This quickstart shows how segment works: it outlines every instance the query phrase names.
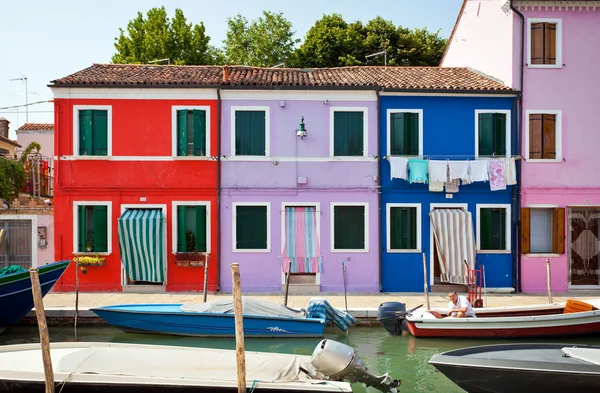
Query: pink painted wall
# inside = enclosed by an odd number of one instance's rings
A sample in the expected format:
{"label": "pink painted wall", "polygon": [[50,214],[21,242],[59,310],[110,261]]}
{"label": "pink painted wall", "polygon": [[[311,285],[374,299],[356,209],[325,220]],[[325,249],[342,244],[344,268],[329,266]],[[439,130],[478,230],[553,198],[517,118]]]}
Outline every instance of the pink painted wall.
{"label": "pink painted wall", "polygon": [[41,214],[37,216],[37,224],[38,228],[42,227],[46,227],[46,239],[47,243],[46,248],[41,248],[39,245],[39,239],[37,236],[33,239],[37,248],[37,252],[38,266],[44,265],[55,261],[54,250],[54,216],[51,214]]}
{"label": "pink painted wall", "polygon": [[34,141],[38,143],[42,146],[40,153],[44,156],[48,157],[52,157],[54,153],[54,133],[47,131],[17,131],[17,139],[18,143],[22,146],[19,150],[19,152],[23,151],[29,144]]}

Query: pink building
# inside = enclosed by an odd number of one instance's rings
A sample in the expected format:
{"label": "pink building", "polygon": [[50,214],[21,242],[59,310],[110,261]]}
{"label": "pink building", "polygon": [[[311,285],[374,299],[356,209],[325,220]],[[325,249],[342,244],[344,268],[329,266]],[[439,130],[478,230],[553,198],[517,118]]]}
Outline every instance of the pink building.
{"label": "pink building", "polygon": [[595,112],[600,108],[600,79],[596,68],[600,58],[600,1],[544,1],[507,0],[489,1],[465,0],[442,61],[442,67],[467,66],[499,79],[504,83],[523,92],[519,103],[520,121],[519,149],[523,157],[521,163],[519,228],[520,232],[520,287],[523,292],[540,292],[546,290],[546,259],[551,260],[552,288],[558,292],[580,289],[600,289],[600,178],[597,174],[600,139]]}

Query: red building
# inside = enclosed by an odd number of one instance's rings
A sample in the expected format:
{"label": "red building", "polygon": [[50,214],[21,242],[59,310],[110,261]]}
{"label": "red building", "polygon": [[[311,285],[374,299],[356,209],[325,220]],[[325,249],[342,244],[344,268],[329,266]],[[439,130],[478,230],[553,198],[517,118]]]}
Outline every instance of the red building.
{"label": "red building", "polygon": [[[202,291],[204,283],[204,267],[198,266],[209,262],[208,290],[217,290],[219,266],[217,229],[218,217],[218,125],[217,90],[208,86],[217,84],[221,76],[215,67],[206,67],[205,85],[173,88],[161,83],[161,73],[169,72],[167,67],[149,66],[143,80],[125,79],[119,75],[129,66],[113,65],[94,65],[75,74],[52,82],[55,108],[55,260],[71,259],[78,256],[82,257],[78,284],[81,291],[124,291],[128,289],[154,291]],[[55,287],[59,291],[73,291],[75,287],[75,264],[72,264]],[[176,259],[193,261],[176,263]],[[86,262],[100,265],[85,266]]]}

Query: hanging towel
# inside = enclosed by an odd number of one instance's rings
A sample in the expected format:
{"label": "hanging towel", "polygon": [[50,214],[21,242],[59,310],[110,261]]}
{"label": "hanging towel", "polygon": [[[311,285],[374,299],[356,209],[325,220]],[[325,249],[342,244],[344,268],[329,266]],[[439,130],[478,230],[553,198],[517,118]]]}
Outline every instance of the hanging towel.
{"label": "hanging towel", "polygon": [[469,170],[469,161],[449,161],[448,165],[449,167],[449,181],[457,179],[462,179],[464,183],[470,183]]}
{"label": "hanging towel", "polygon": [[459,190],[459,179],[454,179],[454,180],[447,182],[444,184],[446,193],[457,193]]}
{"label": "hanging towel", "polygon": [[502,158],[503,164],[505,177],[506,181],[506,185],[515,185],[517,184],[516,173],[516,166],[515,159],[516,158],[513,157],[509,158]]}
{"label": "hanging towel", "polygon": [[390,163],[390,167],[391,179],[397,178],[400,179],[407,180],[407,169],[408,159],[403,157],[391,157],[391,155],[388,159]]}
{"label": "hanging towel", "polygon": [[499,190],[506,190],[506,181],[504,172],[503,161],[501,160],[488,160],[488,170],[490,182],[490,188],[492,191]]}
{"label": "hanging towel", "polygon": [[427,174],[428,166],[428,161],[420,159],[408,159],[409,173],[410,171],[409,178],[409,183],[421,183],[428,184],[428,178]]}
{"label": "hanging towel", "polygon": [[470,170],[470,176],[471,182],[486,182],[489,180],[488,173],[488,160],[477,160],[469,162]]}
{"label": "hanging towel", "polygon": [[443,182],[447,181],[448,162],[439,160],[429,160],[429,180],[431,183],[436,182]]}
{"label": "hanging towel", "polygon": [[429,184],[429,191],[432,192],[442,192],[444,189],[444,182],[440,181],[430,181]]}

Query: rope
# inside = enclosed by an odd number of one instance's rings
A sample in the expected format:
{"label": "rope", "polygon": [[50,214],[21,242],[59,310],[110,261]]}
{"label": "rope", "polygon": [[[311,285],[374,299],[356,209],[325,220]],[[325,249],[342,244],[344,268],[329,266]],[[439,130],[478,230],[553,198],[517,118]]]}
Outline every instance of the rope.
{"label": "rope", "polygon": [[252,385],[248,393],[253,393],[257,385],[258,381],[259,380],[254,380]]}

